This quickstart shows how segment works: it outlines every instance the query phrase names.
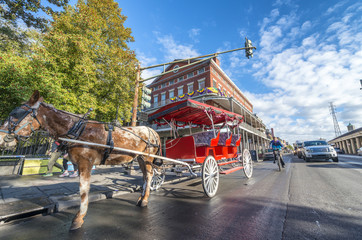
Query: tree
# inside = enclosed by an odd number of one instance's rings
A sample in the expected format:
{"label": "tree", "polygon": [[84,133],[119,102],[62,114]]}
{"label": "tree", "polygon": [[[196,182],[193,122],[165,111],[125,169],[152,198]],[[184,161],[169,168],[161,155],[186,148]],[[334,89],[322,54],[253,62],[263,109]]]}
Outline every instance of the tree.
{"label": "tree", "polygon": [[[52,15],[56,13],[47,3],[47,7],[41,3],[41,0],[0,0],[0,13],[1,17],[12,22],[15,26],[18,20],[22,20],[26,25],[28,27],[32,27],[36,29],[45,30],[48,22],[47,18],[44,16],[37,16],[40,10],[47,14]],[[69,0],[47,0],[48,3],[55,5],[55,7],[61,7],[66,6]]]}
{"label": "tree", "polygon": [[129,119],[133,96],[137,62],[134,52],[129,49],[127,43],[133,41],[131,34],[131,29],[123,27],[126,17],[121,14],[121,10],[113,0],[79,0],[75,7],[69,6],[65,7],[65,12],[55,15],[48,32],[43,34],[35,50],[37,54],[36,61],[46,60],[45,65],[49,72],[53,72],[63,92],[58,94],[63,103],[58,102],[60,108],[78,113],[83,113],[90,107],[95,109],[96,118],[101,120],[110,121],[115,119],[117,108],[119,112],[118,116],[121,123],[123,119]]}
{"label": "tree", "polygon": [[41,88],[44,96],[51,101],[57,100],[57,93],[62,91],[57,84],[53,74],[49,71],[41,61],[33,60],[34,55],[29,51],[25,51],[18,45],[17,41],[13,41],[11,47],[9,46],[3,49],[0,48],[0,121],[6,118],[11,110],[27,100],[35,88],[36,89]]}

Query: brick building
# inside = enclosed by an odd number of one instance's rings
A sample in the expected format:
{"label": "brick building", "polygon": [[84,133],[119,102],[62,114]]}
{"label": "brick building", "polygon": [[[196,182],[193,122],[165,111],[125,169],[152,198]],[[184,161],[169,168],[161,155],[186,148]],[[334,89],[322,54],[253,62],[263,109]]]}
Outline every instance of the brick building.
{"label": "brick building", "polygon": [[[159,77],[151,84],[148,87],[152,89],[152,93],[151,97],[152,108],[157,108],[175,101],[181,100],[190,97],[195,98],[210,95],[216,95],[226,97],[232,97],[252,113],[253,107],[249,100],[247,99],[239,89],[222,70],[218,59],[213,57],[213,59],[178,70],[178,68],[182,67],[188,64],[188,62],[181,62],[170,65],[166,70],[167,71],[174,69],[174,72]],[[218,104],[210,99],[207,103],[214,106],[225,108],[224,106],[218,106]]]}

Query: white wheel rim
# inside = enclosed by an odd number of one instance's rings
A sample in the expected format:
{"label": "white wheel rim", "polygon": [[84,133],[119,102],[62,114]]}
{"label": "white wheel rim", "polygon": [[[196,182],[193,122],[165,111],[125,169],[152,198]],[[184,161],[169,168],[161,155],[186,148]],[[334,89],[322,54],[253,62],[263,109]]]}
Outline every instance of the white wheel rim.
{"label": "white wheel rim", "polygon": [[161,174],[157,173],[154,169],[153,173],[153,177],[152,177],[150,189],[153,191],[159,189],[163,183],[164,181],[165,176],[162,172]]}
{"label": "white wheel rim", "polygon": [[249,178],[252,176],[253,170],[253,164],[249,150],[245,149],[243,153],[243,162],[244,172],[246,177]]}
{"label": "white wheel rim", "polygon": [[213,157],[209,157],[205,160],[203,168],[203,184],[204,190],[205,192],[208,197],[213,197],[216,193],[218,188],[219,180],[219,174],[218,167],[217,163]]}

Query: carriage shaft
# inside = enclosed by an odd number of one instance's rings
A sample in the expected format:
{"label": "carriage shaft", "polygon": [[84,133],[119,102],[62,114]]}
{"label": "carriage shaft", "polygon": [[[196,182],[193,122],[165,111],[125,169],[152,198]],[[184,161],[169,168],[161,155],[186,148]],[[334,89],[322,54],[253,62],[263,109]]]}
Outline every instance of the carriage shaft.
{"label": "carriage shaft", "polygon": [[[146,153],[129,149],[121,148],[117,147],[113,147],[114,150],[117,150],[138,155],[141,155],[156,158],[168,161],[179,164],[187,166],[189,171],[193,176],[197,176],[197,174],[193,172],[191,167],[188,163],[165,157],[148,153]],[[59,140],[72,143],[85,144],[83,145],[95,146],[105,148],[112,148],[108,145],[101,144],[95,143],[82,141],[78,140],[63,138],[59,138]]]}

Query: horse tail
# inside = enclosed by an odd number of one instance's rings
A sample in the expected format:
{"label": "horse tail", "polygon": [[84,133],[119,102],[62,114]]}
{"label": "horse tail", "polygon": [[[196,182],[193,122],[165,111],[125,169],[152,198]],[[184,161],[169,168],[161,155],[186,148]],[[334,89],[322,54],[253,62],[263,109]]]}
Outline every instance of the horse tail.
{"label": "horse tail", "polygon": [[[159,135],[152,129],[151,129],[153,132],[154,137],[156,138],[156,142],[158,142],[157,144],[157,148],[158,148],[155,154],[155,155],[162,156],[162,150],[161,141]],[[154,158],[153,163],[155,165],[159,167],[162,166],[163,162],[163,160],[162,159]]]}

